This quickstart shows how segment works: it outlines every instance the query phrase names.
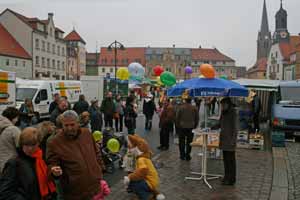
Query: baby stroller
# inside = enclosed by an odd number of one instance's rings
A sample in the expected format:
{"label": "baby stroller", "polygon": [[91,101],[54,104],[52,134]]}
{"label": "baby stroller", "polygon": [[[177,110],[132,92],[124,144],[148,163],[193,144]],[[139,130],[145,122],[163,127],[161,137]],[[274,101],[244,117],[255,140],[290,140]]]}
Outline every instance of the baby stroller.
{"label": "baby stroller", "polygon": [[[107,172],[112,174],[113,173],[115,172],[115,162],[118,162],[119,166],[120,169],[123,164],[122,159],[125,153],[124,154],[125,144],[125,140],[126,142],[125,136],[119,133],[115,133],[113,128],[108,127],[103,130],[103,140],[102,144],[101,149],[103,160],[104,161]],[[110,139],[116,139],[119,143],[119,145],[120,147],[118,152],[112,152],[107,146]]]}

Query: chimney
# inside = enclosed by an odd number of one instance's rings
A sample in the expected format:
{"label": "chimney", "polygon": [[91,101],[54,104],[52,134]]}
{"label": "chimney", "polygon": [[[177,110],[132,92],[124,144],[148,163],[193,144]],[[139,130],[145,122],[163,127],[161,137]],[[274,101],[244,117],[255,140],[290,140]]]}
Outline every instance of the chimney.
{"label": "chimney", "polygon": [[48,13],[48,19],[53,19],[54,14],[52,13]]}
{"label": "chimney", "polygon": [[175,44],[173,44],[173,48],[175,48]]}
{"label": "chimney", "polygon": [[203,48],[201,47],[203,46],[199,45],[199,49]]}

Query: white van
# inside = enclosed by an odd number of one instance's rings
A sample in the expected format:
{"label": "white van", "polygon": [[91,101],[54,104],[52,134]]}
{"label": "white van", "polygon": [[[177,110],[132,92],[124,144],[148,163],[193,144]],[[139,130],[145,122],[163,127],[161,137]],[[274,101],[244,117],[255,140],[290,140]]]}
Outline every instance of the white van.
{"label": "white van", "polygon": [[56,93],[63,97],[67,97],[69,102],[73,104],[78,100],[81,93],[81,81],[70,81],[48,80],[31,80],[17,79],[17,83],[16,96],[17,107],[19,108],[26,98],[32,99],[33,106],[35,111],[39,113],[41,119],[49,118],[50,114],[49,113],[49,108],[50,104],[53,100],[53,95]]}
{"label": "white van", "polygon": [[11,72],[5,71],[0,70],[0,114],[8,107],[14,107],[16,104],[15,98],[16,90],[16,76],[15,72]]}
{"label": "white van", "polygon": [[84,94],[87,101],[89,102],[92,100],[99,100],[100,104],[103,98],[103,92],[104,82],[104,78],[100,76],[81,76],[80,80],[81,80],[82,93]]}

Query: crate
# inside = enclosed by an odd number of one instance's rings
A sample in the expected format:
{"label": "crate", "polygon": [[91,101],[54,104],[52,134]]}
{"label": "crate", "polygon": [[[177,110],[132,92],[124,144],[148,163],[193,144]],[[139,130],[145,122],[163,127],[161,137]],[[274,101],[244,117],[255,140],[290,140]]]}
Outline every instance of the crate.
{"label": "crate", "polygon": [[237,137],[237,142],[240,143],[248,143],[248,133],[245,131],[239,131]]}
{"label": "crate", "polygon": [[272,138],[272,146],[275,147],[285,147],[285,133],[282,131],[273,131],[271,132],[272,136],[271,134]]}
{"label": "crate", "polygon": [[262,134],[250,134],[249,137],[249,144],[250,148],[254,149],[258,149],[263,150],[264,146],[264,138]]}

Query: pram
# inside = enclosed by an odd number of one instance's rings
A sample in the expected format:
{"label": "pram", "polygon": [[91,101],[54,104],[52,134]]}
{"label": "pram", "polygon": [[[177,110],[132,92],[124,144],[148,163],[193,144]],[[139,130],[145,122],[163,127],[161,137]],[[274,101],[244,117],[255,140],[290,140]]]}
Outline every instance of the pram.
{"label": "pram", "polygon": [[[118,162],[119,168],[122,168],[123,162],[123,156],[125,155],[126,149],[125,145],[126,141],[125,136],[119,133],[115,133],[113,128],[108,127],[103,130],[103,138],[101,147],[102,157],[105,164],[106,169],[108,173],[114,173],[116,168],[115,167],[115,162]],[[108,147],[107,146],[108,141],[113,138],[119,141],[120,146],[119,151],[115,153],[110,151]]]}

